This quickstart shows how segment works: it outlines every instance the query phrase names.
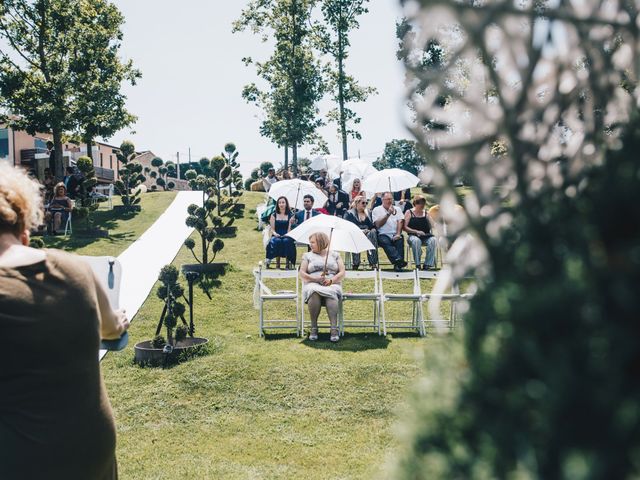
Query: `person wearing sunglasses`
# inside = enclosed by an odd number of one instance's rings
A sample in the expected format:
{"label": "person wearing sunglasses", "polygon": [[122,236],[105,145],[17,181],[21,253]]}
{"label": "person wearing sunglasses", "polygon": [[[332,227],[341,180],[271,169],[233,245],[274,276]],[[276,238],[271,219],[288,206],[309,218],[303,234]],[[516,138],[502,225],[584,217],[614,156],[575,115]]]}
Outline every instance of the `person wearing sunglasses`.
{"label": "person wearing sunglasses", "polygon": [[[377,247],[377,231],[369,215],[367,208],[367,201],[364,194],[355,198],[352,208],[346,213],[344,218],[358,226],[371,242],[374,246],[374,249],[367,252],[368,261],[371,268],[376,268],[378,264]],[[357,270],[360,266],[361,261],[361,257],[360,253],[352,253],[352,263],[353,269]]]}

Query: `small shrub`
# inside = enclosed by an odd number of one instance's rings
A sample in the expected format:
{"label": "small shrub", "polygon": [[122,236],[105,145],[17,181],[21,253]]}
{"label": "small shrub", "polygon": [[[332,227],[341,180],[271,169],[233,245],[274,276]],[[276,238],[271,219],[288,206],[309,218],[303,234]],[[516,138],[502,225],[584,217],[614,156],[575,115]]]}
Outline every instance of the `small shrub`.
{"label": "small shrub", "polygon": [[155,348],[163,348],[166,344],[166,340],[160,333],[153,338],[152,342],[152,346]]}
{"label": "small shrub", "polygon": [[189,332],[187,327],[183,325],[180,326],[176,328],[175,337],[176,342],[179,342],[185,339],[186,339],[187,336]]}

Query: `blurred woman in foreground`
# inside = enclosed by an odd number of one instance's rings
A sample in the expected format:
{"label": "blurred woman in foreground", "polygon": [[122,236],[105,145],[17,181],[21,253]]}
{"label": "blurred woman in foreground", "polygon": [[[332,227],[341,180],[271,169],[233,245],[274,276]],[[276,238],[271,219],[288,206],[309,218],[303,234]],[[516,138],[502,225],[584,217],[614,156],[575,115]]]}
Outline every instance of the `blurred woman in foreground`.
{"label": "blurred woman in foreground", "polygon": [[123,312],[115,312],[110,308],[107,296],[88,265],[77,257],[57,250],[38,250],[29,247],[29,231],[42,222],[42,201],[39,185],[20,170],[0,163],[0,327],[3,339],[0,370],[0,476],[4,479],[117,479],[115,455],[115,427],[112,412],[101,377],[98,356],[100,339],[118,338],[128,327],[129,323]]}

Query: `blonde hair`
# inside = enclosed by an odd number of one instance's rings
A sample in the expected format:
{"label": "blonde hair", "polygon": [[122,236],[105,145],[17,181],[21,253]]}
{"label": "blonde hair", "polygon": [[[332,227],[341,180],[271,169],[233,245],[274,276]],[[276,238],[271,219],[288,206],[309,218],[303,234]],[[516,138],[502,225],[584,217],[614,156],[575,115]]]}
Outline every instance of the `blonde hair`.
{"label": "blonde hair", "polygon": [[314,237],[318,247],[318,250],[321,252],[326,249],[329,245],[329,238],[325,233],[321,232],[317,232],[310,235],[310,240]]}
{"label": "blonde hair", "polygon": [[437,221],[440,219],[440,208],[439,204],[435,204],[437,205],[432,206],[428,211],[429,216],[434,220]]}
{"label": "blonde hair", "polygon": [[29,177],[25,171],[0,161],[0,233],[11,233],[17,236],[21,235],[25,230],[30,230],[41,224],[43,219],[43,202],[40,184]]}

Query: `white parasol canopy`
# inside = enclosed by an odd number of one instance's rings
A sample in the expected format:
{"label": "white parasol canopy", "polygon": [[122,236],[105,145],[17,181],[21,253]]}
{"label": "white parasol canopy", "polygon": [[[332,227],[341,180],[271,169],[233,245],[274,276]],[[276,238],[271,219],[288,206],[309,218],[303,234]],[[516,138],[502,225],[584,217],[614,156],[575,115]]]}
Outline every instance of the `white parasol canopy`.
{"label": "white parasol canopy", "polygon": [[372,193],[387,192],[385,191],[395,192],[404,190],[416,186],[420,181],[418,177],[407,171],[395,168],[381,170],[370,175],[362,181],[362,190]]}
{"label": "white parasol canopy", "polygon": [[337,178],[340,174],[341,167],[343,162],[340,158],[334,155],[325,155],[314,158],[310,164],[310,168],[315,171],[326,169],[330,178]]}
{"label": "white parasol canopy", "polygon": [[373,245],[360,229],[353,223],[336,216],[324,215],[318,215],[304,222],[289,232],[288,236],[301,243],[309,244],[309,238],[311,234],[321,232],[327,234],[330,238],[329,250],[357,253],[375,249]]}
{"label": "white parasol canopy", "polygon": [[314,203],[313,208],[322,208],[327,201],[327,196],[316,187],[314,183],[297,179],[285,180],[276,182],[272,185],[268,193],[269,197],[276,199],[282,196],[286,197],[291,208],[303,209],[303,197],[308,194],[314,198]]}

